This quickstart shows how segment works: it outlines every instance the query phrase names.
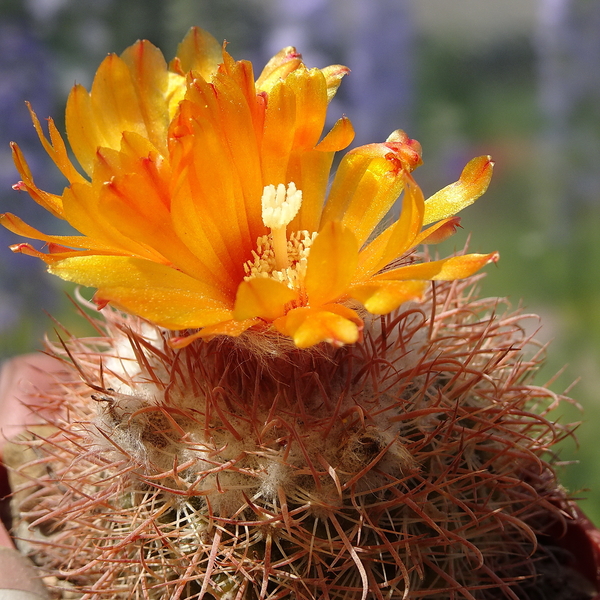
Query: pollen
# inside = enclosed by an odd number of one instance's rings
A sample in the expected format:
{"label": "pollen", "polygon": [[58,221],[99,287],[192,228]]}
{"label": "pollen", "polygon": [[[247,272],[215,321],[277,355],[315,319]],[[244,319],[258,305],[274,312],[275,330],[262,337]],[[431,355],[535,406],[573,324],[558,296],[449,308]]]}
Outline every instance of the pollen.
{"label": "pollen", "polygon": [[272,233],[258,238],[256,250],[251,251],[253,258],[244,264],[246,274],[245,281],[257,277],[269,277],[285,284],[292,289],[298,289],[302,288],[306,272],[307,264],[311,246],[317,234],[316,232],[311,233],[305,230],[292,232],[286,243],[286,254],[290,265],[282,269],[277,267]]}

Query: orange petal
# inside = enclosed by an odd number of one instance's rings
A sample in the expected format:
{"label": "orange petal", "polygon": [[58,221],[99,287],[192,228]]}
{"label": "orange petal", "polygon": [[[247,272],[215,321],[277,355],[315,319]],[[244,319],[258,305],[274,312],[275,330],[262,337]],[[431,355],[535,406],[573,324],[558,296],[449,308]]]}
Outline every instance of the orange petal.
{"label": "orange petal", "polygon": [[[89,94],[80,86],[74,86],[67,103],[66,122],[68,138],[76,156],[86,171],[91,174],[97,147],[119,149],[123,132],[128,131],[137,133],[157,144],[161,152],[166,152],[165,135],[169,117],[169,108],[165,94],[168,87],[168,76],[162,54],[148,42],[139,42],[123,54],[126,60],[113,54],[109,55],[101,64],[96,74]],[[148,86],[158,88],[149,97],[145,98]]]}
{"label": "orange petal", "polygon": [[121,58],[127,66],[131,74],[141,118],[148,139],[158,150],[162,155],[166,155],[167,130],[170,122],[170,117],[166,99],[169,82],[166,62],[161,51],[147,40],[141,40],[128,48],[122,53]]}
{"label": "orange petal", "polygon": [[358,257],[358,245],[352,232],[341,224],[336,222],[329,222],[318,234],[312,245],[308,259],[305,281],[305,287],[310,306],[316,306],[337,300],[345,295],[355,273]]}
{"label": "orange petal", "polygon": [[91,176],[94,170],[94,164],[97,147],[106,146],[105,139],[96,120],[89,93],[83,86],[78,84],[73,87],[68,97],[66,109],[66,126],[69,143],[77,160],[87,174]]}
{"label": "orange petal", "polygon": [[23,154],[17,144],[13,142],[10,144],[15,165],[21,176],[23,181],[12,187],[19,191],[26,190],[33,199],[57,218],[64,219],[64,211],[61,197],[41,190],[35,184],[32,175]]}
{"label": "orange petal", "polygon": [[364,243],[400,195],[405,183],[407,174],[415,163],[413,141],[408,139],[404,142],[389,142],[364,146],[352,150],[345,155],[336,173],[321,220],[321,226],[328,221],[340,221],[354,232],[360,247]]}
{"label": "orange petal", "polygon": [[[235,206],[236,216],[242,240],[231,240],[232,245],[242,244],[246,246],[255,244],[258,226],[262,231],[263,226],[259,199],[262,195],[264,187],[261,170],[259,147],[253,116],[255,116],[254,93],[251,102],[247,99],[248,90],[233,84],[233,80],[218,74],[214,80],[220,112],[222,135],[230,153],[229,161],[233,170],[231,177],[238,189]],[[254,92],[253,82],[245,80],[246,85],[252,84],[252,91]]]}
{"label": "orange petal", "polygon": [[210,80],[212,76],[216,73],[218,66],[222,60],[222,47],[212,35],[206,31],[197,27],[192,27],[177,48],[176,59],[171,63],[170,68],[183,74],[192,71],[199,74],[206,80]]}
{"label": "orange petal", "polygon": [[363,322],[354,311],[341,305],[328,305],[315,309],[308,307],[302,307],[291,310],[284,316],[274,322],[275,327],[283,334],[293,338],[295,345],[299,348],[307,348],[323,341],[338,346],[355,343],[360,339],[363,326]]}
{"label": "orange petal", "polygon": [[[286,173],[288,168],[289,156],[292,150],[295,132],[296,112],[296,97],[290,86],[283,81],[279,81],[269,93],[265,116],[263,136],[261,142],[261,150],[263,181],[265,185],[277,185],[281,183],[287,183]],[[301,182],[295,182],[299,187]]]}
{"label": "orange petal", "polygon": [[444,188],[429,198],[425,203],[424,225],[452,216],[471,204],[485,192],[491,179],[494,164],[490,156],[481,156],[471,160],[464,168],[458,181]]}
{"label": "orange petal", "polygon": [[[223,271],[240,280],[243,276],[242,264],[248,259],[258,236],[266,232],[262,222],[260,200],[263,190],[263,186],[257,147],[250,109],[241,91],[226,80],[220,72],[212,86],[201,80],[194,80],[171,128],[171,166],[175,179],[172,194],[171,210],[178,235],[197,256],[206,256],[205,264],[213,263],[213,258],[205,253],[204,247],[209,245],[211,253],[224,265]],[[195,233],[196,228],[202,230],[201,236]]]}
{"label": "orange petal", "polygon": [[425,291],[428,282],[420,281],[380,281],[375,283],[368,283],[352,286],[350,293],[351,297],[358,299],[371,314],[387,314],[394,310],[407,301],[421,299]]}
{"label": "orange petal", "polygon": [[171,218],[171,214],[160,193],[161,187],[155,163],[150,157],[135,162],[128,173],[113,176],[101,187],[100,198],[103,214],[121,234],[153,249],[168,262],[194,278],[206,280],[214,285],[218,285],[219,279],[213,276],[211,269],[180,240],[175,231]]}
{"label": "orange petal", "polygon": [[407,185],[402,204],[402,210],[398,221],[377,237],[361,252],[359,257],[360,275],[363,279],[380,270],[412,248],[417,244],[422,225],[424,206],[424,198],[421,190],[409,176],[406,180]]}
{"label": "orange petal", "polygon": [[326,79],[328,103],[332,100],[340,85],[343,77],[350,73],[350,69],[341,65],[332,65],[321,69],[321,70]]}
{"label": "orange petal", "polygon": [[101,208],[100,201],[104,194],[102,182],[97,182],[95,186],[87,184],[74,184],[63,192],[63,202],[65,213],[65,217],[73,227],[91,239],[96,240],[96,244],[112,248],[115,254],[127,254],[150,259],[159,262],[165,262],[164,258],[154,250],[120,233]]}
{"label": "orange petal", "polygon": [[82,175],[76,170],[68,156],[65,144],[52,119],[48,117],[48,126],[50,137],[50,142],[46,139],[36,114],[29,103],[27,102],[27,106],[35,128],[39,138],[45,150],[66,178],[71,182],[84,181]]}
{"label": "orange petal", "polygon": [[442,220],[421,232],[416,241],[416,244],[437,244],[443,242],[456,232],[456,230],[460,225],[460,217],[450,217],[450,218]]}
{"label": "orange petal", "polygon": [[87,286],[98,288],[95,299],[100,304],[109,302],[126,311],[140,316],[168,329],[179,329],[203,327],[232,319],[232,314],[226,298],[217,290],[172,268],[141,259],[111,256],[85,256],[66,259],[50,266],[48,271],[66,280]]}
{"label": "orange petal", "polygon": [[68,258],[83,256],[97,255],[97,251],[81,250],[70,250],[54,246],[50,243],[49,248],[49,253],[40,252],[27,243],[18,243],[10,246],[10,250],[15,253],[19,253],[41,259],[43,261],[47,264],[51,265]]}
{"label": "orange petal", "polygon": [[490,262],[497,262],[499,255],[498,251],[488,254],[470,254],[446,258],[441,260],[409,265],[381,273],[373,277],[371,281],[379,281],[434,280],[442,280],[449,281],[468,277]]}
{"label": "orange petal", "polygon": [[69,236],[47,235],[30,226],[24,222],[18,217],[10,213],[0,214],[0,224],[10,231],[22,236],[47,242],[69,247],[86,249],[104,252],[115,253],[114,248],[99,241],[85,236]]}
{"label": "orange petal", "polygon": [[262,71],[256,82],[257,89],[270,93],[273,87],[283,80],[292,72],[302,64],[302,57],[293,46],[288,46],[280,51],[270,59]]}
{"label": "orange petal", "polygon": [[239,321],[259,317],[269,321],[275,320],[285,314],[285,305],[296,299],[297,293],[281,282],[268,278],[256,277],[246,281],[242,281],[238,288],[233,313],[235,319]]}
{"label": "orange petal", "polygon": [[319,69],[307,69],[302,66],[294,71],[286,78],[285,83],[292,89],[296,99],[296,115],[294,147],[312,149],[319,142],[325,123],[327,107],[327,87],[324,75]]}
{"label": "orange petal", "polygon": [[355,136],[355,132],[351,122],[348,118],[344,116],[337,121],[332,128],[316,147],[316,149],[322,152],[335,152],[344,149],[351,143]]}

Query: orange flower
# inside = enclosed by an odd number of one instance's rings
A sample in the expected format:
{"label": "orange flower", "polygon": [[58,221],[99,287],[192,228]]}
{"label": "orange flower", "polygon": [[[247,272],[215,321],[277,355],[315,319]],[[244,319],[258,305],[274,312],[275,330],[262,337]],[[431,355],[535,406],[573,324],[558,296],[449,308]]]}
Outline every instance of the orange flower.
{"label": "orange flower", "polygon": [[[419,244],[437,242],[454,232],[458,219],[452,216],[485,192],[493,169],[489,156],[472,159],[458,181],[425,201],[410,172],[421,163],[420,145],[397,130],[385,142],[356,148],[345,155],[327,192],[333,153],[349,145],[354,134],[349,119],[343,118],[322,138],[327,106],[348,69],[340,66],[307,70],[294,48],[285,48],[270,61],[255,82],[250,62],[236,61],[207,33],[194,28],[179,46],[177,57],[167,66],[159,50],[146,41],[137,42],[120,56],[111,55],[100,65],[90,93],[77,84],[70,93],[66,111],[66,127],[70,147],[86,175],[81,175],[68,157],[65,144],[50,118],[48,140],[32,110],[33,121],[44,147],[70,183],[61,196],[38,189],[20,149],[13,143],[14,160],[23,180],[14,187],[24,190],[54,215],[69,222],[82,236],[44,235],[11,214],[1,215],[2,224],[13,232],[48,243],[47,254],[21,243],[11,249],[43,259],[51,272],[67,280],[97,288],[95,299],[100,306],[110,303],[171,330],[200,330],[173,341],[182,344],[198,337],[272,331],[291,337],[299,348],[325,341],[341,345],[359,340],[362,327],[358,304],[375,314],[386,314],[407,300],[420,298],[428,281],[465,278],[498,257],[496,253],[459,256],[421,264],[398,260]],[[381,231],[381,222],[404,189],[403,207],[399,219]]]}

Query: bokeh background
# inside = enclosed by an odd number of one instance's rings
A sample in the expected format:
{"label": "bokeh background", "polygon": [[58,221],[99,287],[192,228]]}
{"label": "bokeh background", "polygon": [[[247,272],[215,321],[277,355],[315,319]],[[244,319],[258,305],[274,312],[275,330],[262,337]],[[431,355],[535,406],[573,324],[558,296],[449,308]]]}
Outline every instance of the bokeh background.
{"label": "bokeh background", "polygon": [[[489,193],[463,214],[463,229],[445,250],[462,247],[469,233],[471,251],[500,250],[501,260],[482,282],[483,294],[507,297],[514,306],[541,315],[539,339],[550,344],[547,364],[539,373],[540,384],[556,376],[552,389],[560,393],[579,380],[570,392],[584,408],[583,416],[575,409],[563,411],[561,421],[584,420],[578,431],[579,449],[571,439],[562,444],[557,458],[562,462],[579,461],[561,472],[566,486],[584,499],[583,508],[600,525],[600,458],[598,429],[600,421],[600,93],[600,2],[593,0],[273,0],[0,0],[0,212],[11,211],[49,233],[60,233],[59,226],[25,195],[10,190],[18,177],[11,160],[8,141],[20,142],[40,187],[59,192],[65,184],[40,147],[23,101],[30,100],[40,117],[53,115],[62,130],[65,99],[74,82],[89,86],[96,68],[109,51],[121,52],[138,38],[147,38],[162,49],[169,60],[190,25],[200,25],[228,43],[235,58],[250,58],[259,66],[284,45],[297,45],[310,67],[341,63],[352,68],[330,110],[333,120],[345,112],[358,130],[354,145],[384,140],[393,129],[402,128],[423,144],[425,163],[415,175],[427,195],[455,180],[469,158],[491,153],[498,164]],[[80,326],[65,293],[73,290],[45,274],[40,261],[0,250],[0,359],[41,347],[42,336],[54,326],[44,310],[76,332]],[[13,234],[0,229],[0,249],[18,241]],[[532,331],[540,326],[533,318]]]}

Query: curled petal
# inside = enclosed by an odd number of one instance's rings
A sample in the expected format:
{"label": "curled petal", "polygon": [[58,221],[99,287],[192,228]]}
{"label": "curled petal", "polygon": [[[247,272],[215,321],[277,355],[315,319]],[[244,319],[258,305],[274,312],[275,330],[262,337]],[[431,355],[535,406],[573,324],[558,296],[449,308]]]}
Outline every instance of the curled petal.
{"label": "curled petal", "polygon": [[321,69],[321,70],[325,77],[327,85],[327,93],[328,103],[332,100],[340,85],[342,78],[350,72],[350,69],[341,65],[332,65]]}
{"label": "curled petal", "polygon": [[289,46],[284,48],[269,60],[256,82],[257,89],[269,92],[279,81],[284,79],[302,64],[302,59],[301,54],[297,52],[296,48]]}
{"label": "curled petal", "polygon": [[321,221],[321,227],[328,221],[340,221],[346,226],[353,230],[359,244],[362,245],[387,213],[401,193],[410,170],[416,165],[415,151],[411,141],[398,134],[398,141],[362,146],[347,153],[337,171]]}
{"label": "curled petal", "polygon": [[471,204],[486,191],[491,179],[494,164],[490,156],[482,156],[473,159],[465,166],[458,181],[444,188],[429,198],[425,203],[424,225],[452,216]]}
{"label": "curled petal", "polygon": [[416,244],[437,244],[443,242],[455,233],[457,228],[460,227],[460,217],[451,217],[441,221],[421,232],[416,241]]}
{"label": "curled petal", "polygon": [[281,282],[268,278],[256,277],[247,281],[242,281],[238,288],[233,311],[234,318],[239,321],[259,317],[270,321],[282,316],[285,312],[285,306],[297,298],[297,293]]}
{"label": "curled petal", "polygon": [[351,143],[355,136],[355,132],[351,122],[348,118],[342,117],[336,122],[334,126],[315,148],[322,152],[335,152],[347,147]]}
{"label": "curled petal", "polygon": [[283,334],[292,338],[297,348],[307,348],[321,342],[325,342],[338,346],[355,343],[361,338],[363,323],[354,310],[338,304],[330,304],[318,308],[302,307],[291,310],[288,314],[274,321],[274,326]]}
{"label": "curled petal", "polygon": [[418,300],[423,297],[427,284],[425,281],[379,281],[375,282],[352,286],[350,293],[351,297],[358,299],[371,314],[387,314],[397,308],[402,304],[411,300]]}
{"label": "curled petal", "polygon": [[402,164],[404,170],[411,172],[416,168],[422,164],[422,149],[420,143],[416,140],[412,139],[402,130],[396,130],[387,138],[385,145],[396,153],[398,158]]}

